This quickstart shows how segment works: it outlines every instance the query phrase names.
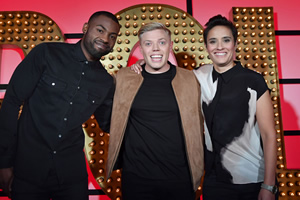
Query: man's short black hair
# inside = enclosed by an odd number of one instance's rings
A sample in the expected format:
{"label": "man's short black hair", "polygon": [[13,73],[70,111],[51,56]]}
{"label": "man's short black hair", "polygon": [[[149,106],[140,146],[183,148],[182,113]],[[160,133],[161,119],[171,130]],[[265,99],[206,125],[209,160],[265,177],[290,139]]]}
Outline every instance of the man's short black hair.
{"label": "man's short black hair", "polygon": [[88,23],[90,23],[90,21],[99,16],[103,15],[111,19],[117,23],[118,25],[119,23],[119,22],[115,15],[110,12],[106,11],[98,11],[94,13],[90,16]]}
{"label": "man's short black hair", "polygon": [[204,41],[206,45],[207,43],[207,37],[210,30],[216,26],[224,26],[228,27],[231,31],[234,39],[235,44],[237,40],[237,30],[233,23],[226,18],[222,16],[219,14],[209,19],[209,20],[205,25],[206,27],[204,31]]}

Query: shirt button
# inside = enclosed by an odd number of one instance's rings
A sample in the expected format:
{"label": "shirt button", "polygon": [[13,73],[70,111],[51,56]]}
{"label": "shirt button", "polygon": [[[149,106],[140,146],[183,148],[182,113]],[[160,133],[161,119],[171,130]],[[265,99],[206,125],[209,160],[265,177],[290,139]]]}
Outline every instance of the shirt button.
{"label": "shirt button", "polygon": [[93,105],[95,102],[95,100],[92,100]]}
{"label": "shirt button", "polygon": [[54,151],[53,150],[53,154],[56,154],[58,152]]}
{"label": "shirt button", "polygon": [[80,90],[80,86],[76,87],[79,89],[77,90]]}
{"label": "shirt button", "polygon": [[85,64],[88,64],[88,61],[85,61]]}
{"label": "shirt button", "polygon": [[67,118],[64,118],[64,121],[67,121]]}
{"label": "shirt button", "polygon": [[55,83],[54,82],[50,85],[55,86]]}
{"label": "shirt button", "polygon": [[70,102],[70,105],[74,104],[72,103],[74,102]]}
{"label": "shirt button", "polygon": [[57,136],[60,138],[63,136],[60,134]]}
{"label": "shirt button", "polygon": [[84,71],[83,73],[82,71],[82,75],[85,75]]}

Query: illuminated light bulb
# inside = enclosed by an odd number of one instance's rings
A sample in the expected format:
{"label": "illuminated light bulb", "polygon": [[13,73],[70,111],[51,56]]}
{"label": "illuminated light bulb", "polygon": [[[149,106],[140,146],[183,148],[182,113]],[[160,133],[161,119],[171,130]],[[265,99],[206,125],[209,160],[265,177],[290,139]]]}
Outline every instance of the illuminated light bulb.
{"label": "illuminated light bulb", "polygon": [[89,143],[88,146],[92,147],[95,146],[95,141],[93,141]]}
{"label": "illuminated light bulb", "polygon": [[235,24],[236,29],[238,29],[240,26],[240,24]]}
{"label": "illuminated light bulb", "polygon": [[173,17],[174,19],[178,19],[179,15],[177,12]]}
{"label": "illuminated light bulb", "polygon": [[22,39],[18,36],[15,36],[15,40],[20,41]]}
{"label": "illuminated light bulb", "polygon": [[261,64],[262,69],[263,68],[266,68],[268,65],[269,64],[265,62]]}
{"label": "illuminated light bulb", "polygon": [[243,59],[247,60],[251,57],[250,56],[249,54],[243,57],[245,58]]}
{"label": "illuminated light bulb", "polygon": [[[24,49],[28,49],[28,45],[27,44],[23,44],[22,46]],[[1,38],[0,36],[0,40],[1,42]]]}
{"label": "illuminated light bulb", "polygon": [[130,43],[130,40],[126,39],[125,38],[125,43],[128,44]]}
{"label": "illuminated light bulb", "polygon": [[256,47],[255,46],[252,50],[252,52],[257,52],[258,48]]}
{"label": "illuminated light bulb", "polygon": [[0,18],[3,19],[7,18],[6,17],[5,15],[1,14],[0,13]]}
{"label": "illuminated light bulb", "polygon": [[270,37],[273,35],[273,32],[268,32],[267,36]]}
{"label": "illuminated light bulb", "polygon": [[242,9],[241,13],[244,14],[246,13],[247,9],[245,8],[243,9]]}
{"label": "illuminated light bulb", "polygon": [[203,51],[204,49],[204,47],[200,46],[199,49],[199,51]]}
{"label": "illuminated light bulb", "polygon": [[138,35],[138,31],[134,30],[133,33],[134,36],[137,36]]}
{"label": "illuminated light bulb", "polygon": [[253,68],[256,68],[260,65],[258,63],[254,63],[253,66]]}
{"label": "illuminated light bulb", "polygon": [[295,184],[291,182],[287,182],[287,186],[289,187],[293,187],[294,185]]}
{"label": "illuminated light bulb", "polygon": [[183,55],[183,59],[185,60],[188,59],[188,55]]}
{"label": "illuminated light bulb", "polygon": [[241,18],[239,16],[235,16],[234,19],[235,23],[236,22]]}
{"label": "illuminated light bulb", "polygon": [[130,35],[130,33],[127,29],[127,31],[125,31],[125,35],[128,36]]}
{"label": "illuminated light bulb", "polygon": [[297,180],[295,184],[298,186],[300,186],[300,182],[298,181]]}
{"label": "illuminated light bulb", "polygon": [[266,47],[261,48],[260,50],[262,53],[266,51]]}
{"label": "illuminated light bulb", "polygon": [[103,149],[102,151],[101,149],[99,152],[100,155],[103,155],[104,153]]}
{"label": "illuminated light bulb", "polygon": [[109,193],[112,191],[112,188],[110,187],[106,190],[108,194]]}
{"label": "illuminated light bulb", "polygon": [[255,55],[254,57],[253,55],[253,60],[255,60],[259,59],[259,55]]}
{"label": "illuminated light bulb", "polygon": [[241,60],[242,59],[242,55],[240,55],[236,56],[237,61],[238,60]]}
{"label": "illuminated light bulb", "polygon": [[106,143],[102,140],[100,142],[101,147],[102,146]]}
{"label": "illuminated light bulb", "polygon": [[251,66],[250,62],[249,64],[248,62],[245,66],[246,68],[250,68]]}
{"label": "illuminated light bulb", "polygon": [[150,20],[153,20],[154,19],[154,15],[152,13],[149,17]]}
{"label": "illuminated light bulb", "polygon": [[282,164],[280,164],[276,166],[278,167],[276,168],[280,169],[284,168],[284,165]]}
{"label": "illuminated light bulb", "polygon": [[258,27],[260,29],[262,29],[266,26],[264,24],[260,24]]}
{"label": "illuminated light bulb", "polygon": [[138,23],[134,22],[133,25],[134,28],[137,28],[138,27]]}
{"label": "illuminated light bulb", "polygon": [[154,7],[150,7],[149,10],[151,12],[155,11],[154,10]]}
{"label": "illuminated light bulb", "polygon": [[193,27],[195,23],[192,21],[191,21],[189,25],[191,26],[189,27]]}
{"label": "illuminated light bulb", "polygon": [[[5,30],[4,29],[0,29],[0,33],[3,34],[5,33]],[[17,32],[17,31],[16,30],[16,32]]]}
{"label": "illuminated light bulb", "polygon": [[29,37],[27,35],[22,38],[26,41],[30,40],[29,39]]}
{"label": "illuminated light bulb", "polygon": [[89,152],[90,155],[94,155],[95,153],[95,151],[93,150]]}
{"label": "illuminated light bulb", "polygon": [[255,9],[253,8],[249,10],[249,14],[253,14],[255,11]]}
{"label": "illuminated light bulb", "polygon": [[9,21],[8,20],[7,25],[13,26],[14,23],[11,21]]}
{"label": "illuminated light bulb", "polygon": [[195,53],[194,55],[193,53],[191,56],[192,59],[195,59],[196,57]]}
{"label": "illuminated light bulb", "polygon": [[179,51],[179,47],[177,46],[175,46],[174,49],[175,51]]}
{"label": "illuminated light bulb", "polygon": [[178,43],[179,42],[179,38],[176,37],[174,40],[175,43]]}
{"label": "illuminated light bulb", "polygon": [[266,71],[265,71],[261,73],[263,74],[261,75],[265,76],[269,73]]}
{"label": "illuminated light bulb", "polygon": [[174,24],[175,27],[178,27],[179,26],[179,22],[177,20]]}
{"label": "illuminated light bulb", "polygon": [[9,36],[8,38],[7,36],[7,41],[12,42],[13,40],[13,38]]}
{"label": "illuminated light bulb", "polygon": [[53,28],[52,27],[49,27],[47,28],[48,32],[51,32],[49,33],[53,32]]}
{"label": "illuminated light bulb", "polygon": [[174,32],[175,35],[178,35],[179,34],[179,30],[177,28]]}
{"label": "illuminated light bulb", "polygon": [[185,28],[182,32],[183,35],[186,35],[187,34],[187,30]]}
{"label": "illuminated light bulb", "polygon": [[243,47],[238,46],[240,47],[237,47],[236,52],[241,52],[242,48]]}
{"label": "illuminated light bulb", "polygon": [[120,55],[118,55],[117,58],[118,60],[122,60],[123,57]]}
{"label": "illuminated light bulb", "polygon": [[268,50],[270,52],[274,51],[274,47],[269,47]]}
{"label": "illuminated light bulb", "polygon": [[241,32],[239,30],[237,33],[237,36],[240,36]]}
{"label": "illuminated light bulb", "polygon": [[166,19],[170,19],[171,18],[170,14],[166,14]]}
{"label": "illuminated light bulb", "polygon": [[138,19],[138,16],[137,15],[133,15],[133,19],[136,20]]}
{"label": "illuminated light bulb", "polygon": [[271,90],[272,92],[276,92],[276,88],[272,88]]}
{"label": "illuminated light bulb", "polygon": [[165,23],[166,27],[170,27],[170,23],[168,22]]}
{"label": "illuminated light bulb", "polygon": [[185,38],[183,38],[182,42],[185,43],[189,40],[188,39],[186,36]]}
{"label": "illuminated light bulb", "polygon": [[206,57],[202,54],[199,56],[199,60],[200,58],[201,60],[205,58]]}
{"label": "illuminated light bulb", "polygon": [[37,29],[36,28],[32,28],[31,30],[33,33],[37,33]]}
{"label": "illuminated light bulb", "polygon": [[259,33],[259,36],[262,37],[266,34],[262,31],[262,32]]}
{"label": "illuminated light bulb", "polygon": [[261,39],[259,43],[261,44],[264,44],[265,42],[265,40],[263,39],[262,40]]}
{"label": "illuminated light bulb", "polygon": [[37,19],[38,17],[38,16],[35,12],[33,15],[33,18]]}
{"label": "illuminated light bulb", "polygon": [[11,34],[12,32],[13,34],[13,30],[10,28],[6,30],[8,31],[7,32]]}
{"label": "illuminated light bulb", "polygon": [[284,187],[285,185],[285,183],[284,182],[280,182],[277,184],[281,187]]}
{"label": "illuminated light bulb", "polygon": [[251,28],[252,30],[256,28],[256,25],[254,24],[250,26],[250,30]]}
{"label": "illuminated light bulb", "polygon": [[299,172],[295,172],[295,177],[300,178],[300,173]]}
{"label": "illuminated light bulb", "polygon": [[267,9],[265,12],[265,14],[270,14],[271,13],[271,9]]}
{"label": "illuminated light bulb", "polygon": [[264,20],[267,22],[271,21],[272,17],[270,16],[269,16]]}
{"label": "illuminated light bulb", "polygon": [[293,178],[293,174],[289,173],[286,173],[286,177],[291,178]]}
{"label": "illuminated light bulb", "polygon": [[186,62],[183,64],[184,68],[187,68],[188,67],[188,63]]}
{"label": "illuminated light bulb", "polygon": [[263,9],[261,8],[259,8],[257,12],[257,14],[261,14],[261,13]]}
{"label": "illuminated light bulb", "polygon": [[255,31],[254,33],[253,31],[251,34],[251,37],[255,37],[256,35]]}
{"label": "illuminated light bulb", "polygon": [[9,15],[8,13],[8,17],[12,19],[14,18],[14,15],[10,13]]}
{"label": "illuminated light bulb", "polygon": [[246,38],[243,43],[245,45],[247,45],[249,42]]}
{"label": "illuminated light bulb", "polygon": [[144,20],[146,19],[146,15],[144,14],[140,17]]}
{"label": "illuminated light bulb", "polygon": [[40,28],[39,30],[41,33],[45,33],[45,29],[44,28]]}
{"label": "illuminated light bulb", "polygon": [[237,14],[239,12],[239,8],[235,8],[237,9],[234,9],[234,13]]}
{"label": "illuminated light bulb", "polygon": [[105,61],[105,56],[102,56],[100,59],[103,61],[104,59]]}
{"label": "illuminated light bulb", "polygon": [[158,14],[157,17],[158,19],[162,19],[162,15],[160,14]]}
{"label": "illuminated light bulb", "polygon": [[118,70],[119,69],[123,67],[122,65],[118,63],[117,66]]}
{"label": "illuminated light bulb", "polygon": [[116,192],[118,193],[122,190],[119,188],[120,187],[116,188]]}
{"label": "illuminated light bulb", "polygon": [[[284,178],[284,174],[283,173],[279,173],[278,176],[278,178]],[[278,167],[278,166],[277,165],[277,167]]]}
{"label": "illuminated light bulb", "polygon": [[250,19],[251,22],[255,21],[256,19],[255,15],[254,17],[253,15]]}
{"label": "illuminated light bulb", "polygon": [[94,164],[95,162],[94,158],[93,160],[92,158],[89,162],[89,164]]}
{"label": "illuminated light bulb", "polygon": [[248,32],[247,31],[243,33],[243,36],[246,37],[248,36]]}
{"label": "illuminated light bulb", "polygon": [[142,12],[145,12],[146,11],[146,7],[144,5],[141,9]]}
{"label": "illuminated light bulb", "polygon": [[101,164],[105,163],[104,162],[103,158],[102,160],[101,158],[98,163]]}
{"label": "illuminated light bulb", "polygon": [[277,66],[275,65],[277,64],[273,63],[268,66],[271,68],[275,68]]}
{"label": "illuminated light bulb", "polygon": [[203,30],[199,30],[198,33],[199,35],[203,35]]}
{"label": "illuminated light bulb", "polygon": [[157,11],[161,12],[162,10],[162,6],[158,6]]}
{"label": "illuminated light bulb", "polygon": [[278,160],[283,160],[283,156],[278,156]]}
{"label": "illuminated light bulb", "polygon": [[89,135],[89,137],[95,137],[95,133],[91,132]]}
{"label": "illuminated light bulb", "polygon": [[191,51],[194,51],[196,48],[197,47],[193,45],[191,48]]}
{"label": "illuminated light bulb", "polygon": [[267,41],[268,44],[272,44],[273,42],[273,40],[271,39]]}
{"label": "illuminated light bulb", "polygon": [[190,42],[191,40],[191,43],[193,43],[197,40],[194,38],[195,37],[191,38]]}
{"label": "illuminated light bulb", "polygon": [[187,45],[186,47],[185,45],[183,48],[184,51],[187,51],[188,49]]}
{"label": "illuminated light bulb", "polygon": [[246,17],[245,15],[242,20],[244,22],[246,22],[248,19],[247,15]]}
{"label": "illuminated light bulb", "polygon": [[265,55],[263,55],[259,58],[261,58],[261,60],[263,60],[268,56]]}
{"label": "illuminated light bulb", "polygon": [[37,39],[36,36],[32,35],[31,38],[31,40],[35,41]]}
{"label": "illuminated light bulb", "polygon": [[288,196],[295,196],[295,193],[291,191],[289,191],[288,194]]}
{"label": "illuminated light bulb", "polygon": [[254,39],[254,40],[251,41],[251,44],[254,45],[258,42]]}
{"label": "illuminated light bulb", "polygon": [[186,22],[182,22],[182,27],[186,27],[187,25],[187,23]]}
{"label": "illuminated light bulb", "polygon": [[125,25],[126,28],[129,28],[130,27],[130,23],[128,22],[126,22]]}
{"label": "illuminated light bulb", "polygon": [[269,24],[265,27],[268,29],[272,28],[272,24]]}
{"label": "illuminated light bulb", "polygon": [[270,57],[269,55],[269,60],[272,60],[276,58],[276,56],[275,55],[271,55]]}

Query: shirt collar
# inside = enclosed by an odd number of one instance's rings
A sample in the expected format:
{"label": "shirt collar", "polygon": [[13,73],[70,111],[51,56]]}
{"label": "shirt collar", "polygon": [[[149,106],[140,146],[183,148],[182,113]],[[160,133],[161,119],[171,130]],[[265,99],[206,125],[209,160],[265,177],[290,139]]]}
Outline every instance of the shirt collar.
{"label": "shirt collar", "polygon": [[79,41],[75,44],[75,46],[73,51],[73,55],[75,58],[76,59],[79,61],[87,61],[87,60],[81,48],[81,42],[83,40],[81,40]]}
{"label": "shirt collar", "polygon": [[238,61],[234,61],[235,65],[230,69],[223,73],[218,73],[213,67],[212,78],[213,76],[213,81],[214,81],[219,77],[221,77],[223,81],[224,82],[226,83],[230,81],[232,77],[236,74],[241,70],[243,69],[243,68],[240,62]]}

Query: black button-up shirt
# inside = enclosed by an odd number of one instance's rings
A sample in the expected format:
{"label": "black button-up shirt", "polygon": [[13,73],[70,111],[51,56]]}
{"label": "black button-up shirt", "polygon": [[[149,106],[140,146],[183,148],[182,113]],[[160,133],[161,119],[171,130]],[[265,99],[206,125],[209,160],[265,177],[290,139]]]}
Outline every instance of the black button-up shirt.
{"label": "black button-up shirt", "polygon": [[[63,183],[79,180],[87,176],[85,158],[83,150],[84,144],[84,135],[82,129],[82,124],[94,113],[102,129],[108,131],[114,86],[113,79],[106,71],[99,61],[89,62],[85,57],[78,42],[77,44],[55,43],[44,43],[37,46],[29,53],[16,69],[11,79],[7,89],[0,113],[0,168],[14,167],[15,175],[25,180],[37,183],[43,183],[46,179],[50,169],[56,170],[60,182]],[[19,106],[23,104],[22,113],[18,121]]]}

